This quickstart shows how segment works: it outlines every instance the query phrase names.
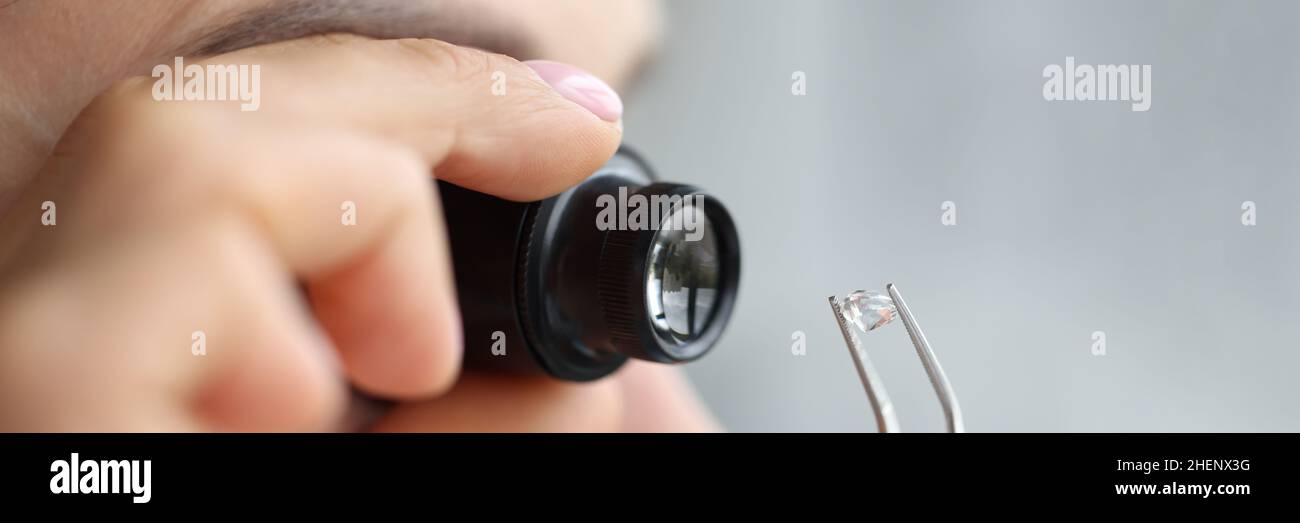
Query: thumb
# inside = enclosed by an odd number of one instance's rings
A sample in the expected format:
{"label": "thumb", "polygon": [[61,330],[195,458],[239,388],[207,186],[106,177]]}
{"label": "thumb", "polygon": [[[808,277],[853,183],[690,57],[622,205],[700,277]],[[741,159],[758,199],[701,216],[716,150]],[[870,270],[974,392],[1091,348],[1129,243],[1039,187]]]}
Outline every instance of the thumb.
{"label": "thumb", "polygon": [[[435,166],[437,178],[468,188],[510,199],[536,199],[552,195],[580,181],[594,172],[614,154],[622,137],[622,102],[617,93],[602,80],[576,67],[558,62],[535,60],[521,63],[535,73],[519,79],[514,95],[508,87],[497,97],[519,97],[500,101],[515,110],[490,113],[492,120],[475,122],[479,127],[468,128],[473,132],[463,133],[444,159]],[[499,82],[501,76],[499,69],[495,74]],[[519,63],[510,63],[512,70]],[[547,87],[537,84],[540,79]]]}
{"label": "thumb", "polygon": [[420,152],[438,178],[467,188],[514,200],[536,200],[556,194],[592,174],[614,154],[621,139],[622,104],[617,94],[599,79],[575,67],[548,61],[520,62],[509,57],[429,39],[376,40],[337,35],[293,44],[288,53],[277,44],[248,49],[216,58],[225,63],[245,61],[263,65],[261,117],[292,117],[313,125],[369,130]]}

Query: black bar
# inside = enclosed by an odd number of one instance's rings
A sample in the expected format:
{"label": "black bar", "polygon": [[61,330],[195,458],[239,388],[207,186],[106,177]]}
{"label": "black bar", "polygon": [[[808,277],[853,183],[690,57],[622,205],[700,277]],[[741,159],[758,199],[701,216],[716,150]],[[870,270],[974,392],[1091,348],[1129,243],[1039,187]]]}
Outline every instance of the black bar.
{"label": "black bar", "polygon": [[[1280,504],[1294,495],[1297,436],[1276,434],[1102,434],[1093,435],[915,434],[527,435],[345,434],[230,435],[214,434],[77,434],[31,435],[0,435],[0,459],[4,462],[0,498],[5,505],[75,506],[154,511],[162,507],[318,506],[382,504],[428,510],[431,502],[495,507],[507,496],[517,508],[535,507],[539,515],[572,501],[594,497],[672,500],[703,497],[735,503],[839,505],[887,500],[905,509],[909,499],[957,501],[991,506],[1049,502],[1088,507],[1130,505],[1192,509]],[[69,460],[74,452],[80,460],[150,460],[150,501],[133,504],[133,494],[51,493],[52,463]],[[1250,492],[1199,494],[1116,494],[1117,485],[1152,485],[1173,490],[1195,484]],[[1176,461],[1180,470],[1167,470]]]}

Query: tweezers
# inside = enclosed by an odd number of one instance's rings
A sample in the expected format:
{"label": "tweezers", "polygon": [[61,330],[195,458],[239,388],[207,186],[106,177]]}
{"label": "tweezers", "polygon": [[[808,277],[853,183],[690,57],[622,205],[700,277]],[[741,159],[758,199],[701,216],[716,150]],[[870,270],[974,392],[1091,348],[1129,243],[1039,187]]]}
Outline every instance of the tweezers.
{"label": "tweezers", "polygon": [[[926,338],[896,287],[891,282],[886,288],[905,327],[943,408],[948,433],[964,433],[963,419],[956,396],[948,379],[941,367]],[[829,296],[829,301],[871,405],[879,432],[886,433],[900,432],[899,425],[894,409],[879,375],[872,364],[857,335],[853,332],[848,324],[839,301],[836,296]]]}

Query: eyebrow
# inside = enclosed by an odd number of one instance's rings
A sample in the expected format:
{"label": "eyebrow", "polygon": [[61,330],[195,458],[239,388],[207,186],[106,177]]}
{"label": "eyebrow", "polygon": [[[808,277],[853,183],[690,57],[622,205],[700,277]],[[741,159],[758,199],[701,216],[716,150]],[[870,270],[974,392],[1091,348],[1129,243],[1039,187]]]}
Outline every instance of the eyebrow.
{"label": "eyebrow", "polygon": [[393,0],[283,0],[240,13],[228,22],[204,33],[176,52],[180,56],[211,56],[258,45],[328,33],[349,33],[380,39],[411,38],[435,38],[451,43],[509,55],[521,60],[533,58],[535,45],[522,28],[513,26],[484,9],[466,2]]}

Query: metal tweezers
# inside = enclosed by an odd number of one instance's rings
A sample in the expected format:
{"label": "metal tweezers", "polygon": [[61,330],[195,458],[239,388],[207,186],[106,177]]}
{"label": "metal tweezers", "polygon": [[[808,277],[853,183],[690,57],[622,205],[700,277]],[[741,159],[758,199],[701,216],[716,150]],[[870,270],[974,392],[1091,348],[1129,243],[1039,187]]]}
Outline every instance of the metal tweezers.
{"label": "metal tweezers", "polygon": [[[909,335],[943,408],[948,433],[964,433],[962,415],[954,391],[924,335],[896,287],[891,282],[886,288]],[[851,330],[843,314],[838,297],[832,296],[828,299],[873,409],[879,433],[900,432],[896,414],[880,377],[855,333]]]}

